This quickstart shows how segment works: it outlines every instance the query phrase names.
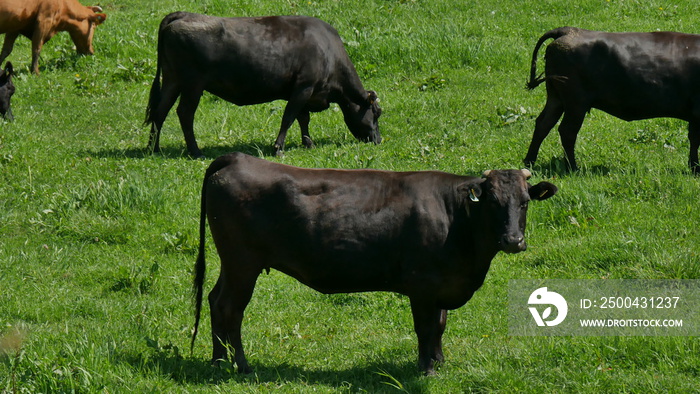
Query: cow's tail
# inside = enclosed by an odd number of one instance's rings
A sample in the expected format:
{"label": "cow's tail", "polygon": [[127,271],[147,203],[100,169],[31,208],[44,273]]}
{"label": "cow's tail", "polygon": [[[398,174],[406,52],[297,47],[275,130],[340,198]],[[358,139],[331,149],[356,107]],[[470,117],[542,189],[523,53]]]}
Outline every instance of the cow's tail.
{"label": "cow's tail", "polygon": [[193,289],[193,297],[195,317],[195,321],[191,341],[191,351],[192,353],[198,330],[200,320],[203,295],[203,284],[205,279],[206,269],[205,254],[206,232],[206,188],[209,173],[207,170],[204,180],[201,193],[200,212],[200,226],[199,231],[200,237],[198,255],[194,268]]}
{"label": "cow's tail", "polygon": [[534,89],[546,80],[542,73],[538,76],[536,71],[537,65],[538,51],[545,41],[552,39],[557,39],[572,32],[576,28],[568,27],[562,27],[548,31],[541,36],[536,45],[533,52],[530,71],[530,79],[526,85],[526,89],[530,90]]}
{"label": "cow's tail", "polygon": [[144,125],[151,125],[155,122],[154,113],[154,108],[156,108],[160,102],[161,98],[161,86],[160,82],[161,68],[161,42],[160,31],[159,29],[158,38],[158,44],[157,55],[156,72],[150,91],[148,103],[146,109],[146,114],[144,122]]}
{"label": "cow's tail", "polygon": [[202,186],[200,208],[199,246],[197,259],[194,267],[193,290],[193,300],[195,312],[195,322],[191,342],[191,351],[192,353],[198,330],[201,313],[201,309],[203,297],[203,288],[206,271],[205,252],[206,230],[206,197],[207,187],[211,175],[215,173],[230,163],[225,156],[216,160],[210,165],[205,174]]}
{"label": "cow's tail", "polygon": [[145,125],[151,125],[156,121],[154,113],[154,109],[157,108],[161,100],[161,62],[163,54],[163,45],[162,32],[167,26],[169,24],[180,17],[180,13],[171,13],[165,17],[161,22],[158,30],[157,47],[156,73],[150,91],[149,99],[146,110],[146,114],[144,122]]}

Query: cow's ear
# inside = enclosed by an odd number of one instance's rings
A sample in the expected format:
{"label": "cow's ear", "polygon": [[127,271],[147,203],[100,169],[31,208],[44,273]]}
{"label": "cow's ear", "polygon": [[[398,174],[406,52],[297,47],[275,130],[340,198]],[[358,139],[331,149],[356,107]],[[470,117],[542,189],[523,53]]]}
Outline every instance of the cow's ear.
{"label": "cow's ear", "polygon": [[94,7],[94,8],[98,8],[97,10],[93,9],[94,13],[93,15],[90,15],[88,19],[89,21],[98,25],[102,23],[107,19],[107,15],[104,13],[97,13],[98,11],[102,11],[102,9],[98,7]]}
{"label": "cow's ear", "polygon": [[11,70],[8,72],[7,66],[4,71],[3,69],[0,73],[0,85],[4,86],[5,85],[11,81]]}
{"label": "cow's ear", "polygon": [[370,91],[367,91],[367,100],[370,105],[373,105],[378,99],[378,97],[376,92],[372,90],[368,90]]}
{"label": "cow's ear", "polygon": [[544,181],[534,185],[530,186],[528,190],[529,195],[532,200],[544,200],[549,198],[553,196],[557,193],[558,189],[554,184]]}
{"label": "cow's ear", "polygon": [[482,193],[482,189],[480,185],[481,182],[466,182],[458,186],[458,191],[460,195],[472,202],[476,203],[480,201],[479,198]]}

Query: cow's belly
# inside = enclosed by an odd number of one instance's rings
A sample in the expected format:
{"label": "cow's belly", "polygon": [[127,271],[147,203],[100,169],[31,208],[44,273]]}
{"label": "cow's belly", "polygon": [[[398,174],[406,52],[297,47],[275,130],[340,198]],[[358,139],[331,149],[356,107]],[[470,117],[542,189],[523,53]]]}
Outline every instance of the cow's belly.
{"label": "cow's belly", "polygon": [[240,106],[259,104],[281,99],[287,100],[289,96],[288,89],[284,88],[283,84],[276,85],[267,83],[263,81],[258,81],[256,86],[254,81],[230,80],[217,80],[208,84],[205,88],[205,90],[227,101]]}
{"label": "cow's belly", "polygon": [[316,253],[297,259],[289,260],[290,256],[275,258],[271,267],[287,274],[306,285],[324,294],[375,291],[400,291],[401,273],[387,261],[375,258],[377,256],[347,254],[341,255],[336,253],[335,256],[324,253]]}
{"label": "cow's belly", "polygon": [[598,105],[592,105],[592,107],[600,110],[625,121],[631,121],[664,117],[679,117],[670,111],[661,110],[657,108],[624,107],[596,104]]}
{"label": "cow's belly", "polygon": [[[612,92],[599,93],[591,102],[591,107],[601,110],[611,115],[627,121],[665,117],[676,118],[686,120],[692,119],[693,115],[694,100],[681,92],[667,89],[660,89],[634,90],[621,88],[617,89],[611,86]],[[623,91],[626,94],[618,94]]]}

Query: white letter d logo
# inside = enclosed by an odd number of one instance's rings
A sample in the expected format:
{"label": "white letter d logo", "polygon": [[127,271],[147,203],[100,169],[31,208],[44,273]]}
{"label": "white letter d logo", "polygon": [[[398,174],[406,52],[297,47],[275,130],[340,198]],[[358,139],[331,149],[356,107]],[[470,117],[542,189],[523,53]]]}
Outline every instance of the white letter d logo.
{"label": "white letter d logo", "polygon": [[543,311],[541,317],[536,307],[528,307],[538,326],[555,326],[561,323],[566,317],[568,310],[568,306],[566,300],[559,294],[555,292],[547,291],[547,287],[543,287],[534,291],[530,296],[527,303],[531,305],[552,305],[556,308],[558,312],[555,319],[551,320],[546,320],[552,313],[552,307],[549,306]]}

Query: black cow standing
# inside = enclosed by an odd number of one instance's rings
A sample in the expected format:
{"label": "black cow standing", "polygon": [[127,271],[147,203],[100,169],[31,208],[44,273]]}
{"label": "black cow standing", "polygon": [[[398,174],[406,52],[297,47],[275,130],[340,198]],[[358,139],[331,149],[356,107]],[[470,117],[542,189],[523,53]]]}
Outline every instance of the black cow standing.
{"label": "black cow standing", "polygon": [[161,127],[169,111],[179,96],[180,100],[177,112],[190,156],[202,157],[195,139],[193,128],[194,115],[204,90],[237,105],[252,105],[280,99],[288,101],[283,114],[279,134],[274,144],[275,154],[281,154],[287,131],[296,118],[299,123],[304,147],[314,146],[308,131],[310,113],[327,109],[332,101],[338,103],[348,128],[359,141],[381,143],[378,121],[381,112],[375,91],[365,90],[336,30],[328,24],[316,18],[301,16],[277,16],[253,18],[223,18],[183,12],[176,12],[166,16],[160,24],[158,36],[158,58],[156,75],[151,90],[145,123],[152,124],[148,148],[158,153]]}
{"label": "black cow standing", "polygon": [[12,81],[12,77],[14,73],[12,64],[8,60],[4,70],[0,70],[0,116],[8,120],[13,120],[13,117],[11,109],[11,98],[15,91],[15,87]]}
{"label": "black cow standing", "polygon": [[[671,117],[688,121],[688,135],[690,143],[689,165],[696,174],[700,173],[697,150],[700,146],[700,35],[695,35],[671,32],[635,33],[611,33],[592,31],[571,27],[563,27],[546,32],[537,42],[533,54],[528,88],[532,89],[546,81],[547,101],[543,110],[537,119],[533,138],[524,161],[529,166],[536,161],[541,143],[563,114],[563,119],[559,127],[560,138],[570,167],[576,169],[577,165],[574,154],[574,146],[586,113],[593,107],[627,121],[660,117]],[[537,53],[541,45],[548,39],[555,39],[546,49],[544,78],[536,76]]]}
{"label": "black cow standing", "polygon": [[275,163],[238,153],[217,158],[206,171],[202,190],[199,255],[195,267],[195,328],[192,339],[194,345],[199,324],[205,272],[205,232],[207,218],[221,261],[220,277],[209,295],[213,345],[213,361],[226,358],[228,347],[232,348],[239,372],[251,372],[241,342],[241,327],[244,311],[252,296],[256,280],[263,270],[276,269],[323,293],[378,291],[396,292],[409,297],[418,341],[419,367],[427,374],[434,374],[434,363],[443,361],[442,336],[446,325],[447,311],[463,306],[483,283],[491,262],[498,252],[516,253],[526,249],[524,234],[528,201],[548,199],[558,191],[555,185],[544,181],[532,186],[525,181],[531,174],[526,170],[497,170],[485,172],[483,177],[469,177],[434,171],[408,172],[360,170],[305,169]]}

